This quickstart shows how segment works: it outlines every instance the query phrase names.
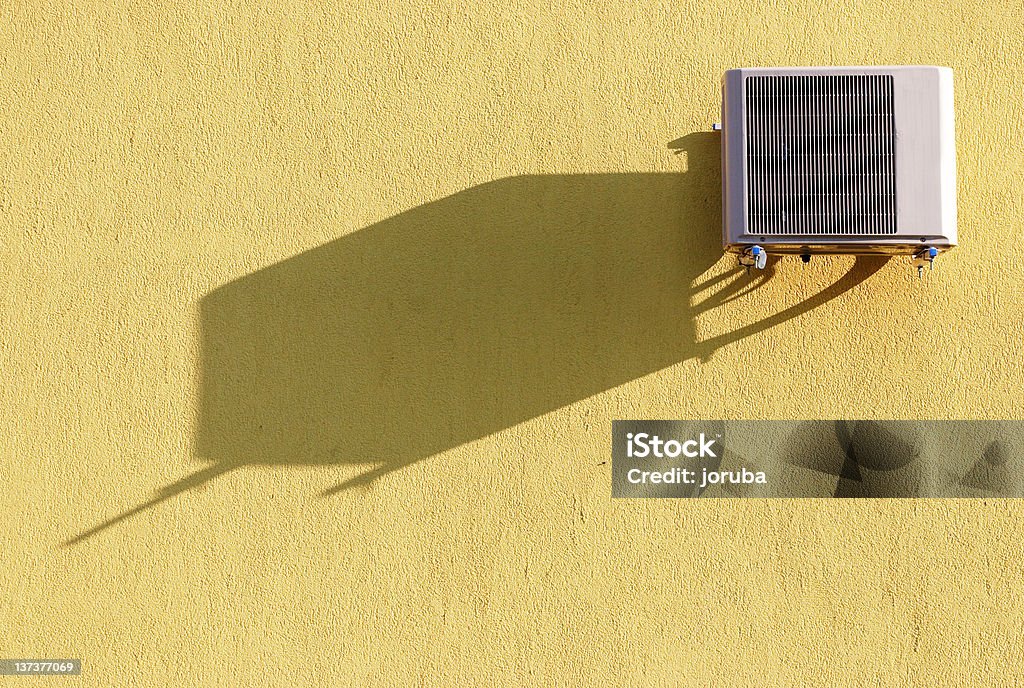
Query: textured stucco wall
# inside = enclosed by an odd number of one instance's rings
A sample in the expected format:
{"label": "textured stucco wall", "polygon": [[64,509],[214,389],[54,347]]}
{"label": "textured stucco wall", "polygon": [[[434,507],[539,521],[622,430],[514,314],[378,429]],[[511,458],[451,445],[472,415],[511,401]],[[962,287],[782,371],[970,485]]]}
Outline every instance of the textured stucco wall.
{"label": "textured stucco wall", "polygon": [[[1021,504],[1011,501],[614,501],[609,499],[609,432],[612,418],[1021,418],[1023,313],[1020,251],[1005,240],[1024,228],[1023,6],[1018,2],[719,3],[635,1],[616,3],[335,3],[4,3],[0,9],[0,478],[0,655],[83,657],[87,685],[659,684],[1011,684],[1024,679]],[[755,323],[807,299],[845,274],[852,260],[784,261],[765,285],[720,304],[732,259],[718,259],[719,173],[714,135],[721,71],[738,65],[947,64],[955,73],[961,245],[919,282],[906,261],[891,262],[826,303],[766,328]],[[756,385],[745,383],[740,366],[761,371]]]}

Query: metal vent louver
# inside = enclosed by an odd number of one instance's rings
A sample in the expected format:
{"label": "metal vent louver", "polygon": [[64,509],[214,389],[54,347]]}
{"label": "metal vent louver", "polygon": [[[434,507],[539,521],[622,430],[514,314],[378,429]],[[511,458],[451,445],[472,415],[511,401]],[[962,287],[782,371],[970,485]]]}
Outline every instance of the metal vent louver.
{"label": "metal vent louver", "polygon": [[885,235],[896,234],[896,150],[893,76],[884,74],[835,74],[831,75],[747,76],[745,81],[748,231],[753,234],[792,235]]}

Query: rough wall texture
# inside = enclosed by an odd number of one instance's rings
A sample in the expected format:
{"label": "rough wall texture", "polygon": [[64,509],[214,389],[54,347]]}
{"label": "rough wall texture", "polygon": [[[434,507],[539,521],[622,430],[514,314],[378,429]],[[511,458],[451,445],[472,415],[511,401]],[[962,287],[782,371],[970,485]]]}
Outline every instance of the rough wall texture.
{"label": "rough wall texture", "polygon": [[[303,3],[7,3],[0,10],[0,365],[0,515],[0,652],[7,656],[81,656],[88,685],[705,684],[1010,684],[1024,679],[1021,504],[1002,500],[613,502],[609,498],[609,423],[615,418],[1021,418],[1023,277],[1014,236],[1024,224],[1023,6],[1018,2],[732,3],[626,1],[619,3],[337,4],[329,8]],[[961,245],[920,282],[905,260],[844,279],[851,260],[786,261],[748,293],[734,293],[733,261],[719,257],[719,160],[714,135],[721,71],[736,65],[946,64],[955,70]],[[849,289],[803,313],[762,323],[842,278]]]}

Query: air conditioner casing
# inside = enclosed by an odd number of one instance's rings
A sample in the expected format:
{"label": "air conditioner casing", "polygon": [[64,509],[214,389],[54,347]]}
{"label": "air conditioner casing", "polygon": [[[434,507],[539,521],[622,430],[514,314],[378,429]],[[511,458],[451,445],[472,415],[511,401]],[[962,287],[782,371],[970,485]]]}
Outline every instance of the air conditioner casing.
{"label": "air conditioner casing", "polygon": [[952,70],[931,66],[851,67],[742,68],[726,71],[722,81],[723,246],[728,252],[743,253],[756,244],[773,253],[912,253],[928,246],[944,251],[957,244],[955,153]]}

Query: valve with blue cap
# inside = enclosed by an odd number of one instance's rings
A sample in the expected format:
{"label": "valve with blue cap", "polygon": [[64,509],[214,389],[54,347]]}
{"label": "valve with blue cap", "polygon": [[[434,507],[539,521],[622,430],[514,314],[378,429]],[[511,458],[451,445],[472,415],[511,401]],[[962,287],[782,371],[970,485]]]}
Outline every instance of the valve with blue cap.
{"label": "valve with blue cap", "polygon": [[918,277],[921,278],[923,274],[923,269],[926,262],[929,266],[930,270],[934,269],[934,261],[938,253],[938,249],[934,247],[925,247],[915,253],[912,257],[918,272]]}
{"label": "valve with blue cap", "polygon": [[747,268],[749,273],[749,267],[754,267],[759,270],[765,269],[767,261],[767,254],[765,250],[757,244],[746,249],[739,257],[739,263]]}

